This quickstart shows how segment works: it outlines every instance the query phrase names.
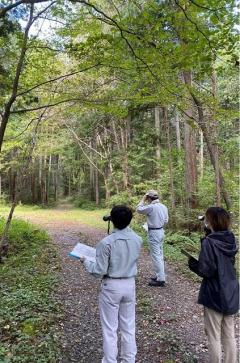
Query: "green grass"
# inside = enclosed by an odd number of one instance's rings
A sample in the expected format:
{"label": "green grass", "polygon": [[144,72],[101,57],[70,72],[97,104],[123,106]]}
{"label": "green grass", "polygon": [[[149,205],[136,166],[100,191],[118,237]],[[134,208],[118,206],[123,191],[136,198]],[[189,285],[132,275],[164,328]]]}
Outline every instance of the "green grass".
{"label": "green grass", "polygon": [[[55,270],[58,268],[58,259],[55,251],[52,246],[46,233],[32,225],[20,220],[13,220],[9,235],[10,242],[9,247],[9,255],[4,264],[0,264],[0,363],[53,363],[58,361],[58,346],[56,340],[56,333],[54,329],[54,324],[56,319],[59,315],[59,305],[53,300],[52,293],[57,283]],[[4,220],[0,219],[0,235],[2,232],[4,224]]]}
{"label": "green grass", "polygon": [[[64,210],[51,208],[44,208],[37,206],[30,206],[20,205],[16,207],[14,214],[15,217],[27,220],[29,218],[39,220],[39,222],[43,221],[47,222],[62,221],[76,222],[84,224],[90,226],[103,229],[107,227],[107,223],[102,220],[103,216],[109,213],[109,210],[105,209],[89,210],[82,210],[78,208],[72,208],[68,210]],[[8,213],[10,208],[8,206],[4,206],[0,205],[0,215],[6,216]]]}

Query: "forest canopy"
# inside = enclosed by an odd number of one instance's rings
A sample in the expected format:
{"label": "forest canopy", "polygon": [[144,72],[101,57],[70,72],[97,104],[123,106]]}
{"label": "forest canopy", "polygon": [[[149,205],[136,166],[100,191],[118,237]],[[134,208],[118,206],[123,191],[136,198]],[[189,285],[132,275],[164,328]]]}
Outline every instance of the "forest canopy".
{"label": "forest canopy", "polygon": [[126,203],[135,206],[138,199],[149,189],[157,189],[163,201],[170,207],[173,226],[184,224],[184,220],[211,205],[222,205],[237,214],[238,196],[238,77],[237,38],[238,34],[236,2],[226,0],[123,1],[113,0],[86,1],[70,0],[19,0],[0,2],[0,99],[1,117],[0,136],[1,164],[0,191],[2,199],[7,201],[48,205],[63,197],[72,197],[78,206],[112,205],[118,203]]}

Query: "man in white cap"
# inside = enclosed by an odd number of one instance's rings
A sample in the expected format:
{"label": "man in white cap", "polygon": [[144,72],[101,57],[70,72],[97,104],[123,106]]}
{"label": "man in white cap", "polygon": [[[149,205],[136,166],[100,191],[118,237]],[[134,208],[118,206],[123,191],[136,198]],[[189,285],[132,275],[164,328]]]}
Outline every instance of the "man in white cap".
{"label": "man in white cap", "polygon": [[152,278],[148,285],[153,286],[165,286],[165,277],[164,260],[163,251],[164,231],[163,227],[168,221],[168,210],[166,206],[159,201],[158,192],[154,190],[149,190],[141,201],[138,205],[136,210],[139,213],[147,216],[148,233],[148,237],[150,252],[156,276]]}

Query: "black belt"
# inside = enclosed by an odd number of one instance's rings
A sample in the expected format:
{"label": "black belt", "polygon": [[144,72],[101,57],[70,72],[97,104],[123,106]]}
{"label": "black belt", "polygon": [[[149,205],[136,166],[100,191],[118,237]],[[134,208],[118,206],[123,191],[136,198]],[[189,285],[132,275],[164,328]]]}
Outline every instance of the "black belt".
{"label": "black belt", "polygon": [[111,277],[107,275],[105,275],[104,274],[103,279],[108,279],[106,278],[113,279],[127,279],[132,277]]}
{"label": "black belt", "polygon": [[158,230],[163,228],[164,227],[154,228],[148,227],[149,230]]}

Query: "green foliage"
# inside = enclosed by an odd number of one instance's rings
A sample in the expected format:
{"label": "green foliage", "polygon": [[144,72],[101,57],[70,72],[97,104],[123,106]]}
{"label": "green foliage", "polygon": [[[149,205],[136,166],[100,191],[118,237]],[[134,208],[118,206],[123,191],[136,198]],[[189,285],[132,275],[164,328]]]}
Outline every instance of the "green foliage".
{"label": "green foliage", "polygon": [[77,197],[73,198],[74,207],[79,208],[85,210],[93,211],[94,210],[103,208],[103,206],[102,205],[96,206],[96,204],[95,202],[90,200],[83,197]]}
{"label": "green foliage", "polygon": [[139,200],[139,198],[135,196],[131,196],[131,195],[128,191],[124,191],[109,198],[109,199],[107,202],[107,207],[111,208],[115,206],[116,205],[126,205],[132,208],[135,208]]}
{"label": "green foliage", "polygon": [[[153,188],[159,190],[162,201],[169,207],[170,195],[169,153],[165,122],[161,114],[159,137],[156,133],[154,121],[154,106],[159,105],[168,109],[170,139],[172,150],[173,181],[176,208],[170,211],[170,228],[192,231],[198,229],[195,219],[197,210],[189,211],[186,185],[184,143],[184,121],[194,126],[197,137],[197,151],[199,151],[199,125],[186,117],[186,111],[193,107],[191,93],[196,94],[204,107],[204,123],[210,137],[212,133],[209,123],[215,111],[219,135],[218,144],[226,188],[232,197],[234,214],[237,215],[238,159],[236,154],[238,126],[237,120],[238,88],[235,45],[237,32],[234,24],[237,16],[234,2],[216,0],[184,3],[151,0],[146,2],[111,2],[104,0],[98,2],[78,5],[68,1],[57,1],[41,16],[51,17],[58,26],[47,37],[41,35],[41,25],[36,23],[36,35],[30,37],[21,75],[19,87],[7,128],[1,161],[1,174],[4,191],[11,194],[11,172],[22,170],[30,153],[29,149],[34,144],[35,148],[27,169],[23,173],[26,180],[21,186],[20,199],[25,203],[31,202],[49,203],[60,195],[76,196],[74,203],[79,208],[92,210],[95,190],[94,184],[97,177],[101,201],[110,192],[112,196],[107,203],[108,207],[118,204],[129,204],[133,209],[147,189]],[[3,111],[10,94],[23,39],[25,22],[20,22],[21,18],[27,19],[30,9],[23,4],[8,13],[0,25],[0,61],[0,105]],[[199,211],[215,203],[215,190],[214,169],[210,164],[209,151],[204,143],[204,170],[202,179],[198,174],[196,197]],[[180,120],[181,150],[176,147],[175,115],[177,111]],[[180,75],[185,71],[192,73],[191,87],[185,85]],[[217,95],[212,94],[212,76],[215,69],[217,78]],[[21,112],[17,111],[41,106],[41,111]],[[127,192],[123,181],[127,172],[129,188]],[[160,159],[156,157],[156,144],[160,145]],[[45,185],[49,199],[43,197]],[[197,161],[197,168],[200,175],[200,157]],[[195,118],[197,111],[196,106],[192,112]],[[124,120],[130,116],[129,126]],[[49,82],[56,77],[56,82]],[[52,108],[45,109],[50,104]]]}
{"label": "green foliage", "polygon": [[[1,290],[0,319],[1,332],[0,345],[0,362],[9,363],[58,362],[58,352],[57,337],[54,327],[54,323],[60,312],[58,304],[53,301],[52,292],[56,286],[56,282],[55,269],[59,267],[56,252],[50,243],[47,233],[38,229],[34,226],[20,220],[13,220],[9,233],[10,245],[9,255],[4,264],[0,266],[0,282]],[[0,230],[3,231],[4,220],[0,220]]]}

